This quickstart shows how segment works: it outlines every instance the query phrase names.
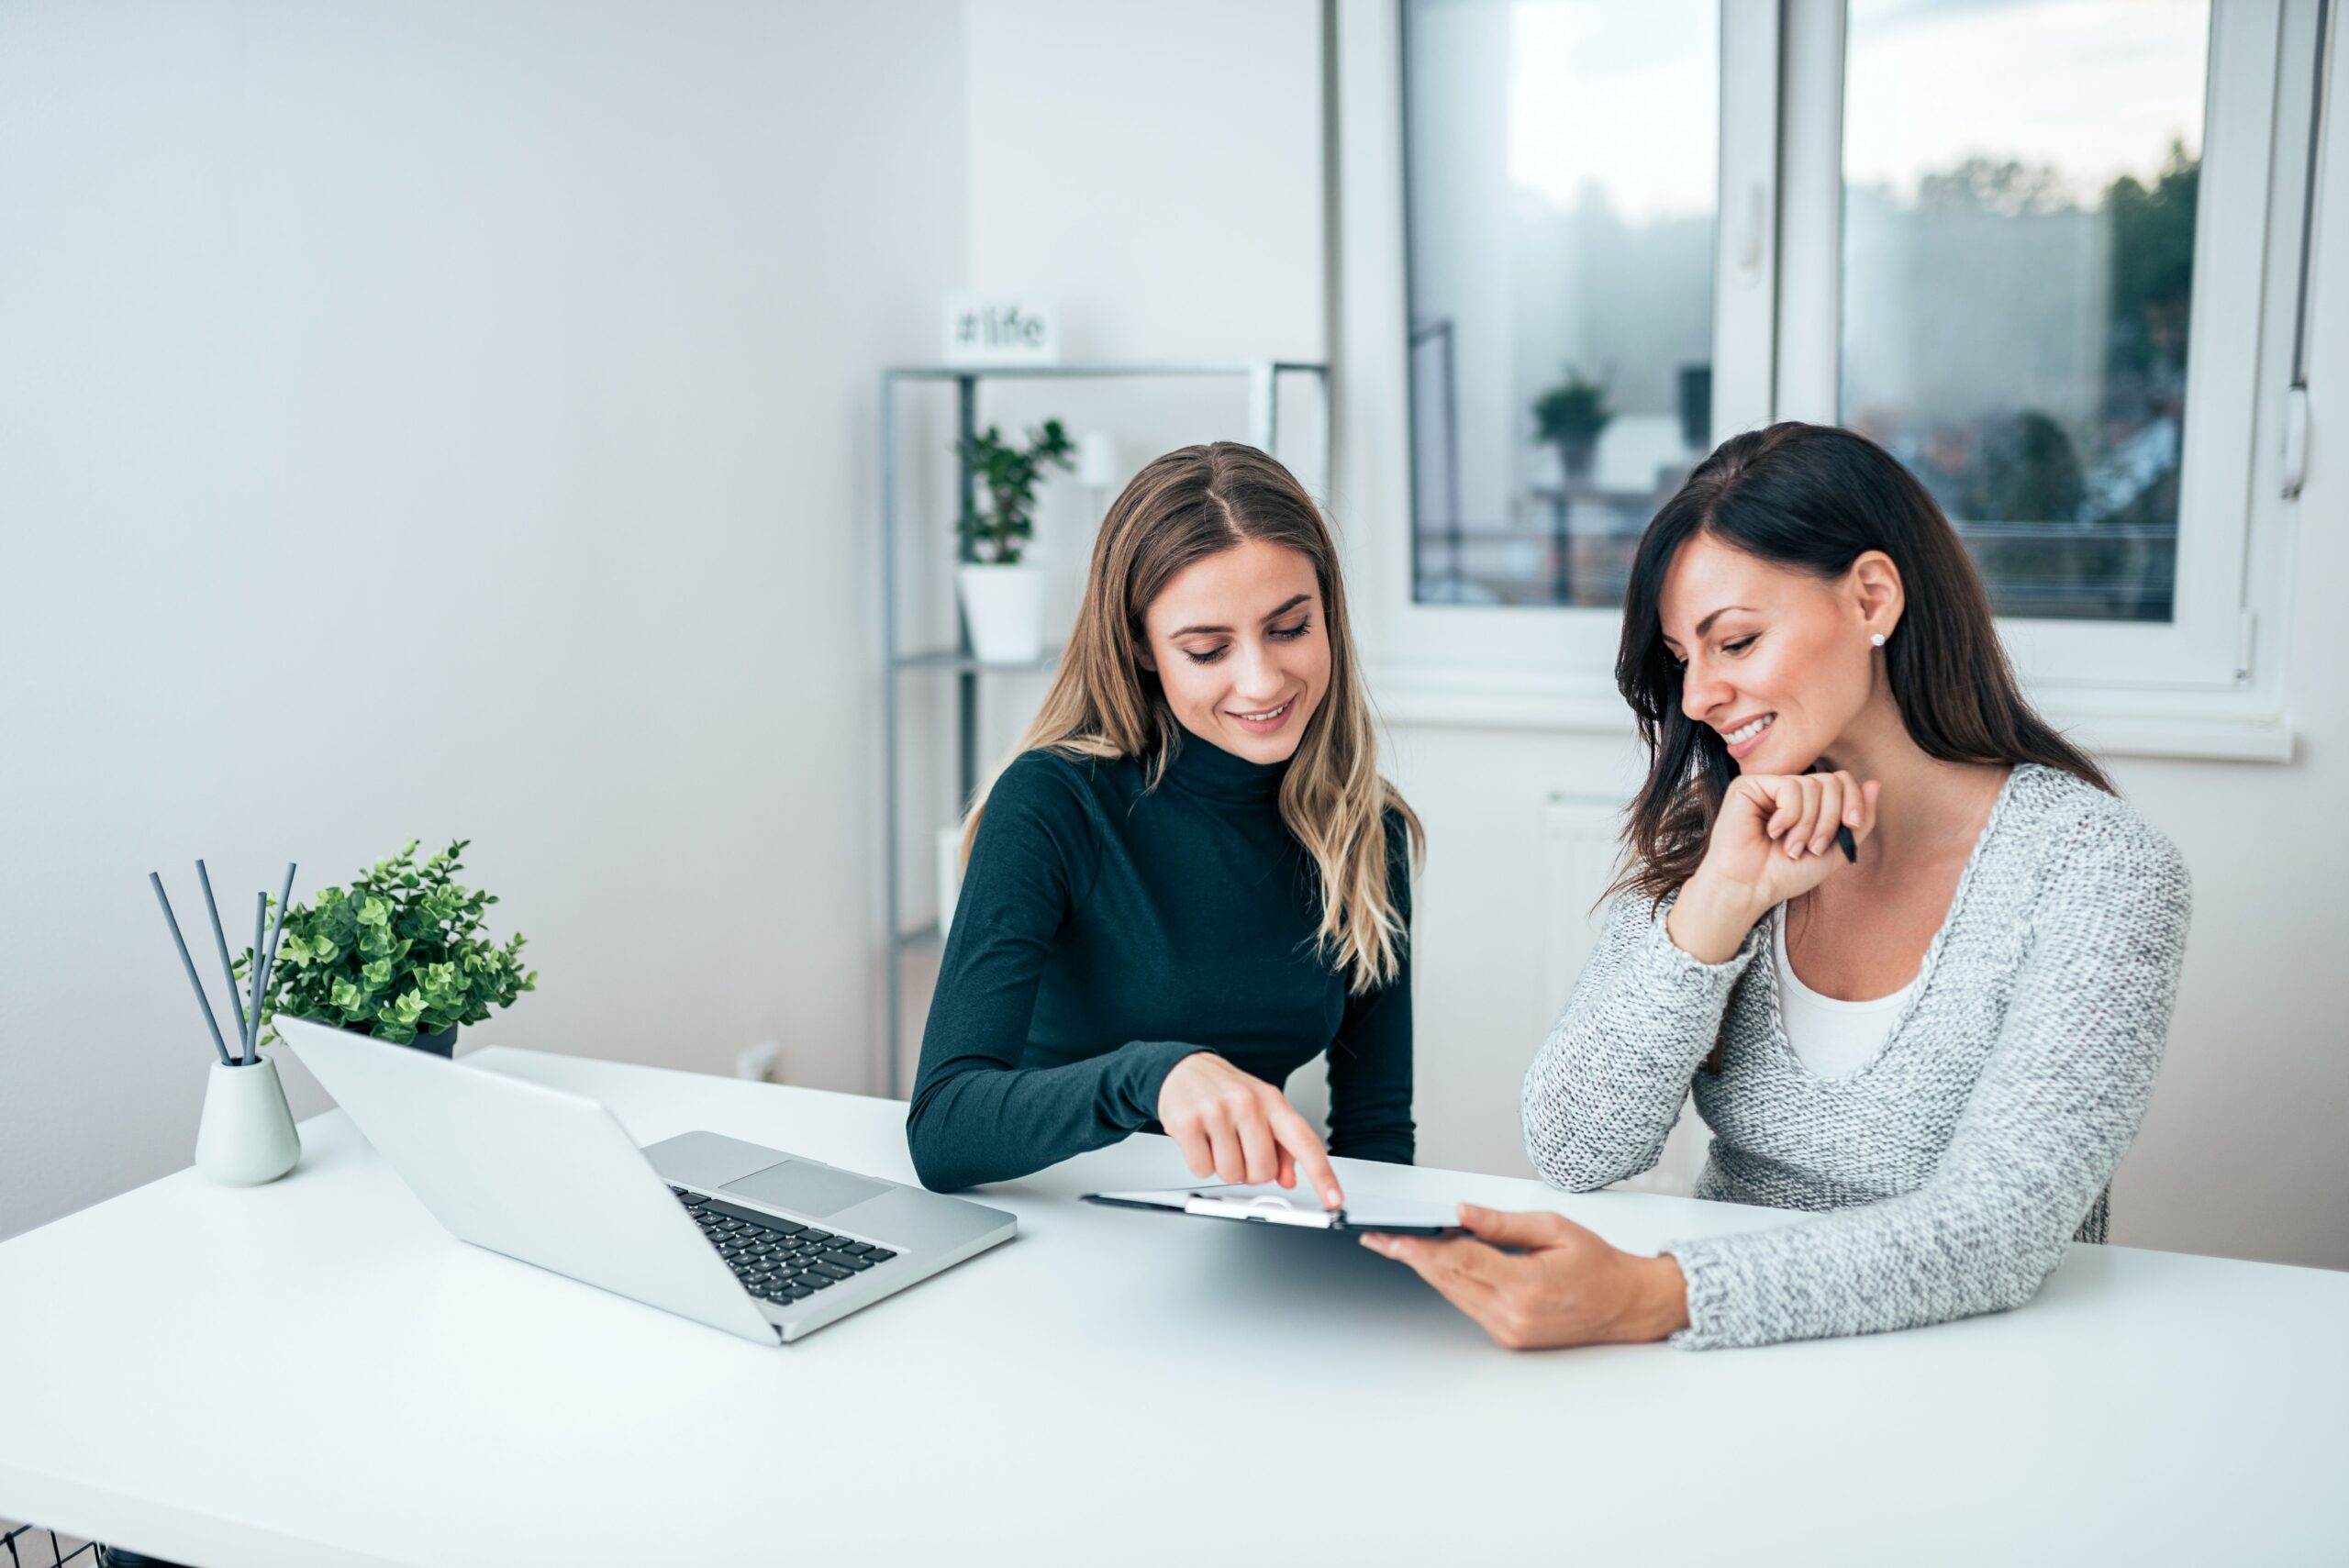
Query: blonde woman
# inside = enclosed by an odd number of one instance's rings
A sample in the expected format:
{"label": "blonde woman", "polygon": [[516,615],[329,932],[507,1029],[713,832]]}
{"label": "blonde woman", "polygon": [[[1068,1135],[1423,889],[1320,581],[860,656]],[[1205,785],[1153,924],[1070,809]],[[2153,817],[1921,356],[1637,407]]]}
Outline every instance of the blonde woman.
{"label": "blonde woman", "polygon": [[[1311,499],[1286,468],[1256,449],[1228,442],[1181,449],[1150,463],[1117,498],[1099,532],[1075,628],[1044,705],[965,830],[966,875],[924,1036],[907,1135],[920,1179],[941,1191],[1016,1177],[1141,1130],[1164,1130],[1197,1176],[1294,1186],[1300,1173],[1329,1207],[1343,1201],[1329,1153],[1408,1162],[1413,1154],[1408,877],[1422,845],[1419,821],[1376,770],[1375,737],[1351,644],[1335,545]],[[1326,1051],[1331,1100],[1328,1148],[1281,1092],[1291,1073]]]}

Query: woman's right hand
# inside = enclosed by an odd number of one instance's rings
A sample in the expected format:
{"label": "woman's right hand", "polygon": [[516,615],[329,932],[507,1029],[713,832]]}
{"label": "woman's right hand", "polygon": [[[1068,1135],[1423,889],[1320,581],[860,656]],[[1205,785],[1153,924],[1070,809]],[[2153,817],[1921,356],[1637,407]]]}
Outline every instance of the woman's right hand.
{"label": "woman's right hand", "polygon": [[1876,825],[1879,784],[1840,772],[1793,775],[1742,774],[1731,783],[1698,869],[1683,887],[1667,918],[1667,932],[1674,943],[1702,962],[1719,963],[1733,954],[1757,920],[1777,905],[1809,891],[1846,862],[1835,840],[1838,826],[1849,828],[1856,842],[1865,842]]}
{"label": "woman's right hand", "polygon": [[1300,1169],[1327,1209],[1341,1207],[1343,1195],[1319,1138],[1277,1088],[1236,1067],[1218,1054],[1203,1050],[1183,1058],[1163,1080],[1158,1097],[1157,1120],[1180,1149],[1193,1174],[1235,1184],[1295,1185]]}

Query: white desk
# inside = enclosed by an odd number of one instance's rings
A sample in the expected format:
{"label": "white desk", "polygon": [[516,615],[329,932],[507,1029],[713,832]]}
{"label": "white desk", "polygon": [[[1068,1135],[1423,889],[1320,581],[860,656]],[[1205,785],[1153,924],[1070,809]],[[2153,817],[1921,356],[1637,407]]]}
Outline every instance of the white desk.
{"label": "white desk", "polygon": [[[213,1568],[336,1568],[349,1564],[1060,1562],[2338,1562],[2349,1556],[2349,1275],[2114,1248],[2077,1247],[2033,1303],[2017,1312],[1900,1334],[1707,1354],[1648,1346],[1526,1355],[1501,1351],[1402,1269],[1337,1239],[1101,1209],[1075,1194],[1187,1180],[1166,1140],[1144,1137],[979,1197],[1019,1213],[1020,1238],[792,1346],[767,1349],[454,1242],[336,1112],[306,1122],[301,1166],[263,1188],[222,1189],[189,1170],[0,1245],[0,1513]],[[599,1095],[643,1142],[702,1126],[909,1181],[899,1104],[491,1047],[464,1060]],[[1786,1222],[1776,1212],[1619,1193],[1571,1197],[1522,1181],[1345,1163],[1350,1188],[1561,1209],[1635,1250],[1679,1235]]]}

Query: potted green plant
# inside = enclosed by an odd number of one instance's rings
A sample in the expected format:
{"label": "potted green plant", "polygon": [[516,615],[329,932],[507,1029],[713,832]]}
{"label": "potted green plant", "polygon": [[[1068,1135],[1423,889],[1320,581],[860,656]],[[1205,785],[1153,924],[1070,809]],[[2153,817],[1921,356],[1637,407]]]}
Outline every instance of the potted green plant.
{"label": "potted green plant", "polygon": [[1006,439],[994,424],[961,443],[961,458],[975,473],[985,497],[984,512],[966,502],[958,525],[961,547],[958,586],[974,653],[984,662],[1015,663],[1035,660],[1041,651],[1042,573],[1020,559],[1032,534],[1036,492],[1049,467],[1074,470],[1074,445],[1057,418],[1030,429],[1025,446]]}
{"label": "potted green plant", "polygon": [[[262,1019],[280,1010],[450,1057],[460,1026],[486,1020],[492,1006],[507,1006],[535,985],[536,971],[525,972],[520,956],[526,940],[518,932],[501,947],[482,933],[485,908],[498,898],[465,888],[452,880],[468,840],[458,840],[418,865],[414,839],[396,855],[353,878],[349,888],[326,887],[307,905],[287,909],[275,966],[267,972]],[[237,970],[244,973],[250,957],[238,960]]]}
{"label": "potted green plant", "polygon": [[1588,380],[1575,367],[1568,365],[1564,382],[1543,393],[1531,406],[1538,439],[1555,446],[1561,458],[1565,479],[1570,484],[1587,479],[1598,438],[1614,416],[1608,403],[1606,383]]}

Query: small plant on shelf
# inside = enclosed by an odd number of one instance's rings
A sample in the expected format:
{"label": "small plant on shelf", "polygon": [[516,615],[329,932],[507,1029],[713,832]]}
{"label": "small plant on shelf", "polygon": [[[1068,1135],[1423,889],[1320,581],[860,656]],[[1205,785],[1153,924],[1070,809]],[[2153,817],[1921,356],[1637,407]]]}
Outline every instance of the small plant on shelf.
{"label": "small plant on shelf", "polygon": [[962,457],[975,474],[987,498],[985,512],[966,506],[959,522],[963,561],[968,564],[1018,565],[1028,540],[1032,538],[1036,491],[1050,467],[1074,471],[1075,448],[1059,420],[1048,418],[1041,428],[1030,428],[1025,447],[1006,440],[995,424],[962,443]]}
{"label": "small plant on shelf", "polygon": [[1578,481],[1587,476],[1599,436],[1615,416],[1608,402],[1608,384],[1588,379],[1569,364],[1564,381],[1543,393],[1531,406],[1538,439],[1556,446],[1568,481]]}

